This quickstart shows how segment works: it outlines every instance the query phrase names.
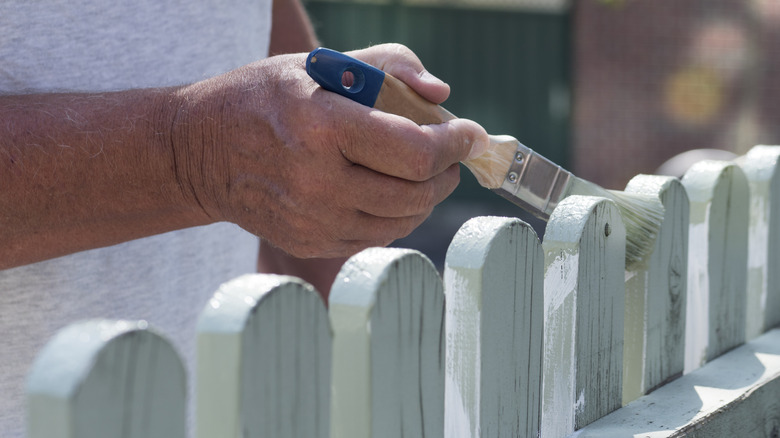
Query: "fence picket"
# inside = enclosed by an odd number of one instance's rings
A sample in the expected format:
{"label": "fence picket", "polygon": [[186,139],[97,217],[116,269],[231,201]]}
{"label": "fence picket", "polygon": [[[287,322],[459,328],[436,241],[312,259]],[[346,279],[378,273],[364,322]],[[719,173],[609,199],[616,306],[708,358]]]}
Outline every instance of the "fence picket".
{"label": "fence picket", "polygon": [[667,384],[576,432],[571,438],[670,438],[695,437],[718,438],[749,437],[776,437],[780,426],[780,330],[775,329],[720,356],[701,367]]}
{"label": "fence picket", "polygon": [[746,339],[753,339],[768,329],[780,325],[780,273],[777,268],[780,261],[780,168],[780,146],[767,146],[761,145],[754,147],[744,156],[737,161],[747,176],[750,188],[750,219],[748,263],[748,289],[747,306]]}
{"label": "fence picket", "polygon": [[446,306],[447,355],[445,413],[445,434],[448,438],[469,437],[538,437],[540,418],[541,366],[544,260],[538,236],[529,225],[517,219],[490,217],[479,217],[466,222],[454,237],[447,254],[444,275]]}
{"label": "fence picket", "polygon": [[746,288],[749,190],[748,183],[744,173],[736,164],[723,161],[708,160],[694,164],[684,176],[682,182],[689,196],[690,206],[688,298],[686,312],[686,340],[685,373],[690,372],[712,359],[745,341]]}
{"label": "fence picket", "polygon": [[69,325],[58,333],[39,354],[28,376],[28,438],[97,438],[112,437],[141,438],[185,438],[185,408],[186,376],[181,360],[169,342],[148,328],[146,321],[133,321],[90,320]]}
{"label": "fence picket", "polygon": [[602,198],[571,196],[558,205],[548,223],[543,244],[545,256],[545,312],[542,431],[542,437],[562,437],[620,407],[622,400],[622,370],[623,348],[625,229],[616,206],[612,202]]}
{"label": "fence picket", "polygon": [[[443,282],[430,261],[418,251],[375,247],[355,255],[344,265],[331,290],[329,311],[313,287],[294,277],[258,274],[242,276],[220,287],[198,321],[197,437],[279,437],[398,438],[404,436],[469,438],[492,437],[644,437],[778,435],[780,389],[780,330],[768,330],[780,323],[780,146],[757,146],[734,162],[706,161],[695,164],[682,179],[641,174],[630,181],[625,191],[658,199],[666,211],[655,245],[642,267],[625,271],[625,228],[615,203],[604,198],[571,196],[560,203],[549,220],[543,244],[529,225],[515,218],[481,217],[465,222],[448,248]],[[186,370],[171,344],[141,321],[90,320],[66,326],[41,351],[28,375],[28,438],[93,438],[116,435],[125,438],[185,438]]]}
{"label": "fence picket", "polygon": [[329,428],[331,341],[329,322],[324,303],[312,286],[294,277],[260,274],[250,274],[235,279],[221,286],[202,313],[198,323],[197,434],[198,438],[242,437],[246,438],[327,437]]}
{"label": "fence picket", "polygon": [[443,437],[444,416],[444,298],[442,282],[431,261],[417,251],[388,248],[373,248],[362,251],[348,260],[335,280],[329,299],[333,339],[332,398],[331,436],[340,438],[395,437],[408,436]]}
{"label": "fence picket", "polygon": [[633,272],[627,272],[626,286],[623,394],[623,405],[682,374],[684,361],[685,313],[687,279],[689,202],[685,189],[677,178],[651,175],[638,175],[631,180],[626,188],[626,192],[642,194],[657,197],[665,208],[664,218],[647,264]]}

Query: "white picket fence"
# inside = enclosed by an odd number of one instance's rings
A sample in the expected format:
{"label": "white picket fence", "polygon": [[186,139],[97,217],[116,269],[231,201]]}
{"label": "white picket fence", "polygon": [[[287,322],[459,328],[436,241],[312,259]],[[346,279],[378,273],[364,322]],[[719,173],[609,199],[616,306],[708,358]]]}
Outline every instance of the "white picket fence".
{"label": "white picket fence", "polygon": [[[550,218],[543,243],[526,223],[514,218],[478,217],[465,223],[449,245],[443,279],[423,253],[400,249],[368,249],[351,258],[339,273],[326,306],[312,287],[293,277],[256,274],[240,277],[222,286],[201,315],[198,326],[196,437],[265,437],[577,437],[778,436],[780,426],[780,331],[771,329],[780,323],[780,258],[780,147],[758,146],[735,162],[699,162],[681,179],[640,174],[625,190],[657,197],[666,209],[660,234],[644,268],[624,270],[625,230],[615,204],[602,198],[571,197],[562,202]],[[64,328],[42,351],[29,375],[29,438],[185,437],[186,378],[181,361],[165,338],[141,321],[86,321]]]}

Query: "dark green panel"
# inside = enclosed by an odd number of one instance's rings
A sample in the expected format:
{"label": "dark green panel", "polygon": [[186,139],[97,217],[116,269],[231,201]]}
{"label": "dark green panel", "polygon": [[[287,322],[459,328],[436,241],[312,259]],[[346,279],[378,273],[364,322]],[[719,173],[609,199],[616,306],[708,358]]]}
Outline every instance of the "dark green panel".
{"label": "dark green panel", "polygon": [[476,120],[492,133],[512,135],[549,158],[563,165],[568,162],[568,115],[565,110],[550,111],[551,95],[565,98],[568,94],[569,76],[569,20],[567,14],[530,13],[506,11],[434,8],[309,0],[306,4],[323,45],[340,50],[347,50],[385,42],[400,42],[412,48],[430,71],[452,85],[452,96],[445,106],[458,115]]}
{"label": "dark green panel", "polygon": [[[343,51],[386,42],[402,43],[414,50],[429,71],[449,83],[452,89],[451,96],[444,106],[457,115],[477,121],[493,134],[509,134],[548,158],[567,167],[570,137],[568,102],[570,83],[570,22],[568,13],[548,13],[412,6],[399,4],[373,4],[338,1],[308,0],[305,4],[323,45]],[[519,209],[479,186],[468,171],[464,169],[460,186],[438,211],[465,210],[465,216],[488,214],[512,214]],[[438,222],[435,227],[422,227],[416,234],[440,230],[442,218],[432,218]],[[422,249],[435,260],[434,248],[421,248],[416,244],[410,246]],[[446,236],[448,243],[455,231],[447,229]],[[457,227],[464,221],[457,218],[452,225]]]}

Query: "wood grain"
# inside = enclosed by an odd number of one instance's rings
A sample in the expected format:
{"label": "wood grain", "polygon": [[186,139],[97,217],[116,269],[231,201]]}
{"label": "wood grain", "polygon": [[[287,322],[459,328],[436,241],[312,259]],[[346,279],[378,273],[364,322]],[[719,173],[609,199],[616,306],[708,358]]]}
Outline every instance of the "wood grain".
{"label": "wood grain", "polygon": [[358,253],[347,261],[334,282],[329,300],[331,324],[333,329],[332,408],[331,436],[343,438],[418,437],[443,437],[444,419],[444,298],[442,282],[431,261],[417,251],[392,248],[372,248]]}
{"label": "wood grain", "polygon": [[686,318],[686,345],[685,372],[689,372],[715,357],[745,342],[748,230],[749,186],[744,173],[735,163],[708,160],[694,164],[682,180],[690,201],[689,255],[688,262],[689,276]]}
{"label": "wood grain", "polygon": [[684,361],[685,319],[687,279],[689,209],[689,201],[684,188],[678,179],[664,176],[639,175],[630,180],[625,192],[656,196],[664,206],[664,217],[653,249],[646,263],[642,264],[634,271],[626,273],[626,290],[623,393],[623,405],[682,374]]}
{"label": "wood grain", "polygon": [[135,438],[185,438],[185,408],[186,376],[181,360],[169,342],[149,328],[145,321],[90,320],[73,324],[61,330],[39,354],[28,376],[28,438],[97,438],[112,437]]}
{"label": "wood grain", "polygon": [[444,273],[445,293],[447,301],[447,353],[445,419],[447,437],[505,437],[510,438],[537,437],[540,429],[542,344],[543,332],[543,256],[540,242],[532,228],[518,219],[491,217],[479,217],[466,222],[458,231],[448,249]]}
{"label": "wood grain", "polygon": [[750,188],[750,215],[748,263],[748,290],[746,314],[751,316],[746,319],[746,339],[752,339],[767,330],[780,324],[780,273],[777,268],[780,264],[780,168],[780,146],[760,146],[753,147],[745,156],[739,158],[737,162],[746,174]]}
{"label": "wood grain", "polygon": [[543,244],[545,256],[545,322],[544,345],[542,437],[558,437],[567,435],[620,407],[622,399],[623,349],[625,230],[618,210],[614,203],[604,198],[580,196],[570,196],[557,206],[548,223]]}
{"label": "wood grain", "polygon": [[780,330],[775,329],[715,359],[694,371],[663,386],[577,432],[572,438],[624,438],[628,437],[645,438],[697,437],[716,438],[749,437],[776,437],[780,427]]}
{"label": "wood grain", "polygon": [[421,96],[403,82],[387,73],[386,75],[374,106],[377,109],[390,113],[405,117],[421,125],[442,123],[457,117],[442,107],[429,101]]}
{"label": "wood grain", "polygon": [[327,437],[329,428],[331,344],[330,326],[324,303],[312,286],[294,277],[260,274],[252,274],[237,278],[221,286],[203,311],[198,323],[197,438],[244,437],[262,438]]}

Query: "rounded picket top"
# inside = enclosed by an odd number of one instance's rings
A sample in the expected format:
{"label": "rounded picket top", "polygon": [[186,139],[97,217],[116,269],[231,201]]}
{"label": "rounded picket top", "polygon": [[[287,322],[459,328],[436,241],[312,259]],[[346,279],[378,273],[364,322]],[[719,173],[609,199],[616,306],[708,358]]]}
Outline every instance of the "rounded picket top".
{"label": "rounded picket top", "polygon": [[[584,237],[594,237],[602,235],[612,241],[625,240],[625,228],[619,213],[615,216],[612,212],[617,207],[613,201],[605,198],[575,195],[565,198],[552,213],[545,232],[544,242],[553,241],[562,244],[580,246]],[[601,228],[597,230],[592,230],[596,226]]]}
{"label": "rounded picket top", "polygon": [[204,309],[198,322],[197,385],[197,433],[199,438],[235,436],[312,437],[326,437],[329,430],[331,345],[331,334],[327,312],[321,297],[311,285],[295,277],[267,274],[248,274],[223,284]]}
{"label": "rounded picket top", "polygon": [[331,436],[345,438],[360,438],[386,436],[412,436],[443,437],[444,417],[444,301],[442,281],[430,260],[418,251],[394,248],[370,248],[355,255],[345,263],[335,281],[329,299],[329,309],[333,334]]}
{"label": "rounded picket top", "polygon": [[747,154],[735,160],[746,174],[750,188],[750,212],[748,266],[748,293],[746,314],[751,316],[746,320],[746,339],[752,339],[770,328],[780,324],[780,274],[776,268],[780,259],[780,146],[758,145],[750,149]]}
{"label": "rounded picket top", "polygon": [[542,437],[565,436],[622,406],[623,349],[625,290],[625,228],[618,209],[614,202],[605,198],[585,196],[570,196],[562,201],[553,212],[548,223],[543,243],[545,256],[544,339]]}
{"label": "rounded picket top", "polygon": [[682,374],[684,361],[684,348],[688,253],[689,201],[686,191],[677,177],[653,175],[637,175],[629,181],[625,192],[649,195],[658,198],[664,209],[664,216],[647,263],[640,269],[626,273],[626,297],[624,355],[624,404],[633,400],[662,384]]}
{"label": "rounded picket top", "polygon": [[[463,224],[453,238],[448,248],[446,262],[448,266],[470,269],[477,269],[488,266],[486,259],[500,257],[491,257],[491,251],[496,251],[499,245],[503,243],[524,245],[523,244],[541,243],[534,229],[527,223],[517,218],[489,216],[472,218]],[[522,235],[522,241],[518,241],[517,235]]]}
{"label": "rounded picket top", "polygon": [[532,227],[519,219],[502,217],[477,217],[466,222],[455,235],[448,249],[444,274],[446,305],[446,338],[445,435],[461,437],[500,436],[537,436],[539,432],[543,328],[544,259],[540,242]]}
{"label": "rounded picket top", "polygon": [[736,163],[725,161],[707,160],[694,164],[681,180],[690,200],[688,276],[685,341],[685,373],[695,370],[706,362],[739,345],[745,341],[746,325],[748,238],[750,191],[746,175]]}
{"label": "rounded picket top", "polygon": [[70,325],[58,332],[39,354],[28,376],[27,388],[28,400],[28,438],[100,438],[111,436],[134,438],[184,438],[186,429],[185,421],[186,379],[183,363],[171,344],[142,321],[87,320]]}

